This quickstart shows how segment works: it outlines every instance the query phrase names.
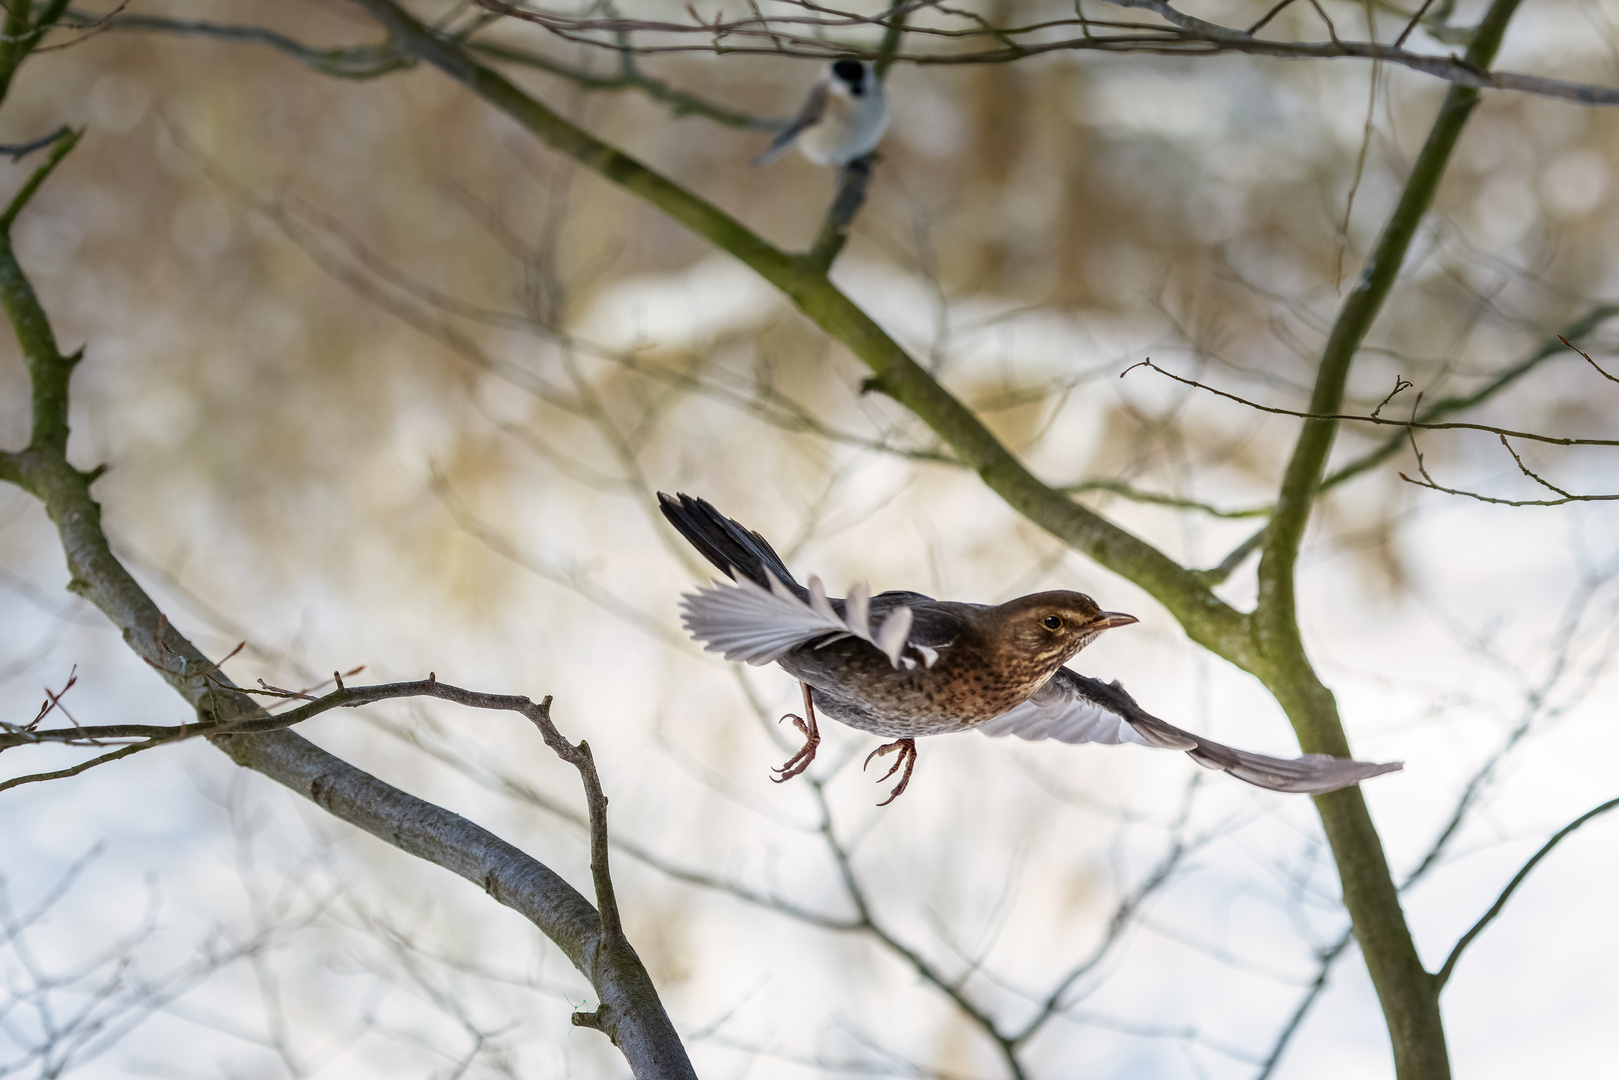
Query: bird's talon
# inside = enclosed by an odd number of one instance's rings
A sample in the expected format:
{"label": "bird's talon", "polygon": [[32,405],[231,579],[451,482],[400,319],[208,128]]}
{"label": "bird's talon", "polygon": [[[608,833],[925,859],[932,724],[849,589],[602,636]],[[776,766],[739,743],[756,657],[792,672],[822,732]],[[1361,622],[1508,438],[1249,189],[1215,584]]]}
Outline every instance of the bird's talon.
{"label": "bird's talon", "polygon": [[[791,719],[795,728],[808,739],[812,738],[812,733],[809,727],[801,717],[795,714],[785,714],[777,720],[779,724]],[[818,742],[818,734],[814,734],[813,738]]]}
{"label": "bird's talon", "polygon": [[890,778],[903,767],[903,772],[898,784],[886,799],[876,805],[880,807],[888,805],[906,790],[910,778],[917,759],[917,753],[914,739],[904,738],[881,746],[869,754],[863,766],[863,772],[873,758],[884,756],[891,751],[898,751],[898,756],[890,769],[876,782],[880,783]]}
{"label": "bird's talon", "polygon": [[813,703],[808,685],[800,683],[808,720],[796,714],[784,714],[777,723],[792,719],[794,727],[806,738],[804,746],[780,767],[773,768],[772,772],[779,774],[771,777],[772,782],[781,783],[805,772],[814,759],[821,739],[816,722]]}

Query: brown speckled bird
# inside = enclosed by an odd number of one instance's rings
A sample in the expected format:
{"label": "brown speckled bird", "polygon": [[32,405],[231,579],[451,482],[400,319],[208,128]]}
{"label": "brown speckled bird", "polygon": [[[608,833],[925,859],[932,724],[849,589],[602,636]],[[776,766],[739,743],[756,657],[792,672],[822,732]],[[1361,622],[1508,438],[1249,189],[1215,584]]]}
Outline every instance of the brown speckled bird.
{"label": "brown speckled bird", "polygon": [[1185,731],[1147,714],[1121,686],[1082,676],[1063,665],[1105,630],[1139,621],[1130,615],[1102,610],[1088,595],[1056,590],[1028,595],[997,606],[935,600],[920,593],[892,590],[871,597],[865,585],[854,586],[845,600],[828,598],[817,576],[800,586],[767,541],[696,497],[659,493],[661,510],[678,531],[733,581],[684,595],[684,625],[692,637],[726,658],[761,665],[774,661],[801,682],[805,716],[786,715],[805,736],[805,746],[776,771],[778,783],[804,772],[814,758],[820,740],[817,712],[864,731],[893,739],[866,758],[899,753],[883,781],[901,771],[899,782],[882,806],[904,792],[915,766],[917,737],[976,729],[988,735],[1114,744],[1124,742],[1184,751],[1200,764],[1270,790],[1311,793],[1329,792],[1402,767],[1400,763],[1375,764],[1315,754],[1289,760],[1241,751]]}

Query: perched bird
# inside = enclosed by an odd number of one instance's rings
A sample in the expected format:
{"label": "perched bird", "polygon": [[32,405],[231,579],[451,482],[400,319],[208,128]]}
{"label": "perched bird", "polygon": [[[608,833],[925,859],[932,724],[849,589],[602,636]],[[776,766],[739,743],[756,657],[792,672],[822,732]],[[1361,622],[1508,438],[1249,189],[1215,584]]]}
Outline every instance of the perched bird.
{"label": "perched bird", "polygon": [[905,791],[916,761],[916,737],[968,730],[1066,742],[1133,743],[1185,752],[1200,764],[1269,790],[1321,794],[1403,767],[1400,763],[1374,764],[1313,753],[1291,761],[1238,750],[1179,729],[1145,712],[1117,682],[1103,683],[1062,666],[1103,631],[1139,621],[1128,614],[1104,611],[1085,594],[1061,590],[1030,594],[997,606],[935,600],[918,592],[888,591],[872,597],[865,585],[854,586],[846,599],[830,599],[817,576],[800,586],[768,542],[699,498],[658,494],[663,515],[699,552],[732,580],[682,596],[685,629],[708,649],[756,665],[775,662],[800,681],[805,715],[785,715],[805,737],[804,747],[775,772],[778,783],[805,771],[820,743],[817,713],[891,740],[865,759],[898,753],[883,781],[904,770],[884,806]]}
{"label": "perched bird", "polygon": [[754,165],[765,165],[775,161],[797,146],[804,156],[816,164],[842,167],[872,152],[887,128],[888,115],[882,86],[871,64],[844,57],[829,64],[820,76],[796,118],[776,136],[766,151],[754,159]]}

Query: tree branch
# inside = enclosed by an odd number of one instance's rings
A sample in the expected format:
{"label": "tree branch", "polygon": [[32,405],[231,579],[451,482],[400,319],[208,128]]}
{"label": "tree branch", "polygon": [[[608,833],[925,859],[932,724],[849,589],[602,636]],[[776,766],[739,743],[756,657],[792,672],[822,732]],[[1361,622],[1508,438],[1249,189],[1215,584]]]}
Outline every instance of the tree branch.
{"label": "tree branch", "polygon": [[[1478,102],[1478,89],[1454,85],[1447,94],[1398,200],[1361,275],[1342,306],[1324,348],[1307,412],[1321,418],[1304,420],[1283,476],[1275,510],[1264,535],[1259,570],[1259,598],[1252,621],[1256,648],[1264,659],[1263,681],[1286,711],[1304,752],[1351,756],[1335,699],[1316,674],[1304,648],[1297,623],[1295,580],[1299,551],[1336,432],[1341,407],[1351,364],[1390,292],[1466,122]],[[1416,951],[1379,837],[1358,787],[1314,797],[1340,873],[1344,900],[1388,1025],[1398,1077],[1449,1080],[1450,1068],[1442,1021],[1432,983]],[[1493,0],[1465,57],[1469,64],[1482,69],[1492,61],[1519,0]]]}
{"label": "tree branch", "polygon": [[[317,71],[334,77],[363,80],[382,76],[408,67],[414,61],[390,48],[388,44],[339,47],[321,47],[308,45],[289,36],[265,27],[215,23],[204,20],[181,19],[161,16],[123,14],[108,20],[105,25],[110,30],[161,34],[266,45],[291,57]],[[98,17],[79,12],[69,12],[67,18],[73,25],[88,26],[98,21]]]}
{"label": "tree branch", "polygon": [[[1416,412],[1416,419],[1422,424],[1432,424],[1443,416],[1457,413],[1481,404],[1536,369],[1549,358],[1560,354],[1569,341],[1582,339],[1619,313],[1619,304],[1605,303],[1595,306],[1560,332],[1545,340],[1530,354],[1497,374],[1479,389],[1467,394],[1450,396],[1423,404]],[[1317,496],[1373,468],[1392,457],[1408,441],[1405,432],[1396,432],[1377,447],[1333,470],[1321,483]],[[1212,585],[1223,582],[1263,541],[1268,522],[1235,548],[1217,567],[1203,572]]]}
{"label": "tree branch", "polygon": [[1202,580],[1141,539],[1056,492],[1033,476],[960,401],[942,386],[863,311],[833,285],[807,257],[784,254],[715,207],[574,126],[423,25],[392,0],[352,0],[387,27],[397,46],[444,71],[551,146],[653,205],[749,266],[786,295],[814,322],[849,349],[875,372],[865,388],[882,392],[912,411],[950,444],[964,464],[975,471],[1018,512],[1108,568],[1138,583],[1172,612],[1193,638],[1245,667],[1249,663],[1245,617],[1214,596]]}
{"label": "tree branch", "polygon": [[1538,863],[1548,855],[1554,847],[1566,837],[1589,821],[1619,806],[1619,797],[1596,807],[1577,818],[1556,833],[1531,857],[1511,880],[1490,908],[1458,941],[1442,966],[1433,977],[1436,993],[1446,985],[1462,953],[1501,912],[1512,895]]}
{"label": "tree branch", "polygon": [[[97,473],[77,471],[67,460],[68,385],[76,358],[61,356],[47,317],[12,248],[8,227],[52,168],[77,139],[63,140],[0,220],[0,297],[23,351],[33,386],[33,431],[27,449],[0,457],[0,475],[38,497],[58,531],[74,590],[95,604],[122,633],[128,646],[162,676],[198,714],[199,726],[211,728],[211,741],[240,765],[256,770],[399,849],[440,865],[480,885],[501,903],[526,915],[594,985],[601,1004],[597,1017],[638,1078],[696,1080],[689,1059],[645,969],[622,934],[607,863],[605,799],[587,746],[568,744],[550,721],[548,703],[442,687],[431,678],[415,690],[477,707],[515,709],[534,722],[549,745],[578,768],[585,783],[592,837],[592,870],[601,911],[548,868],[497,837],[445,809],[406,794],[285,730],[254,734],[224,733],[266,718],[266,712],[175,629],[110,550],[90,488]],[[283,723],[361,699],[340,684],[336,693],[270,720]],[[127,747],[63,772],[66,776],[155,744]],[[370,689],[403,695],[410,684]],[[27,5],[13,4],[12,19]]]}
{"label": "tree branch", "polygon": [[[1427,422],[1414,419],[1398,420],[1371,414],[1328,412],[1306,412],[1262,404],[1173,373],[1157,365],[1148,358],[1130,366],[1121,376],[1137,368],[1145,367],[1181,384],[1208,392],[1258,411],[1304,419],[1308,421],[1355,422],[1414,430],[1460,430],[1479,431],[1560,446],[1602,446],[1619,447],[1619,439],[1557,437],[1488,425],[1463,422]],[[1324,480],[1313,491],[1317,495],[1331,485]]]}
{"label": "tree branch", "polygon": [[[1269,18],[1244,31],[1187,15],[1164,0],[1109,0],[1117,7],[1146,10],[1164,23],[1099,20],[1082,17],[1043,20],[1022,26],[998,27],[973,12],[946,12],[970,23],[967,29],[921,25],[910,30],[918,39],[943,41],[942,49],[895,54],[892,62],[922,65],[1007,63],[1050,52],[1087,51],[1204,56],[1235,53],[1286,59],[1356,59],[1395,64],[1464,88],[1505,90],[1587,105],[1619,106],[1619,88],[1580,83],[1514,72],[1492,72],[1473,58],[1417,52],[1402,48],[1404,35],[1394,43],[1340,39],[1329,29],[1328,41],[1283,41],[1252,36]],[[774,56],[826,60],[842,54],[875,61],[882,51],[850,36],[891,24],[894,19],[936,4],[920,0],[875,16],[838,12],[809,3],[798,4],[807,14],[679,22],[616,17],[574,17],[495,0],[475,0],[486,10],[537,25],[560,39],[590,47],[645,55],[661,53],[717,53]],[[627,46],[623,36],[632,33],[705,38],[702,42]],[[1052,37],[1055,32],[1072,27],[1080,32],[1075,36]],[[1046,35],[1046,40],[1018,40],[1036,34]],[[978,49],[970,46],[974,41],[992,42]]]}

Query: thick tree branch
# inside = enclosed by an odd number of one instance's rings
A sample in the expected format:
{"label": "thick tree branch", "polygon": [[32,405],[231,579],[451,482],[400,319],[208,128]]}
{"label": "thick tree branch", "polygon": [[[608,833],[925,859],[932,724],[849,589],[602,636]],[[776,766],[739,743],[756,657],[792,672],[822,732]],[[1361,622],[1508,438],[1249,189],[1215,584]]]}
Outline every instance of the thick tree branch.
{"label": "thick tree branch", "polygon": [[[1339,871],[1345,902],[1390,1030],[1397,1073],[1401,1080],[1449,1080],[1450,1064],[1436,994],[1414,946],[1379,837],[1358,786],[1315,798]],[[1297,623],[1295,581],[1299,552],[1337,428],[1337,419],[1305,419],[1283,477],[1276,507],[1263,539],[1259,575],[1259,600],[1252,620],[1256,648],[1263,658],[1262,679],[1286,711],[1305,752],[1351,756],[1333,694],[1319,680],[1304,648]],[[1307,412],[1323,417],[1340,412],[1351,364],[1393,286],[1416,231],[1428,209],[1463,128],[1478,100],[1478,90],[1455,85],[1447,94],[1403,190],[1360,277],[1342,307],[1325,346]],[[1483,69],[1492,61],[1519,0],[1493,0],[1467,54],[1467,62]]]}
{"label": "thick tree branch", "polygon": [[911,410],[949,443],[963,463],[976,472],[1017,511],[1098,562],[1142,586],[1174,614],[1191,637],[1245,667],[1249,664],[1245,618],[1213,595],[1200,578],[1146,542],[1041,483],[989,431],[976,416],[942,386],[859,307],[832,285],[808,257],[783,253],[716,208],[563,119],[454,45],[441,39],[392,0],[353,0],[387,27],[397,46],[447,73],[551,146],[653,205],[749,266],[786,295],[814,322],[849,349],[875,373],[866,388],[879,390]]}
{"label": "thick tree branch", "polygon": [[[1337,421],[1328,417],[1339,414],[1350,366],[1395,282],[1415,233],[1431,202],[1459,136],[1479,97],[1476,89],[1455,86],[1449,91],[1374,250],[1339,314],[1325,347],[1307,413],[1319,418],[1306,420],[1285,471],[1277,504],[1268,531],[1261,568],[1261,596],[1275,595],[1274,616],[1291,621],[1293,573],[1301,540],[1337,429]],[[1518,0],[1494,0],[1467,54],[1468,62],[1484,67],[1493,58]]]}
{"label": "thick tree branch", "polygon": [[[647,972],[623,936],[608,870],[605,800],[587,745],[569,745],[550,721],[548,704],[442,687],[431,678],[415,690],[477,707],[515,709],[534,722],[551,748],[578,768],[586,786],[592,841],[592,870],[601,912],[549,868],[450,811],[407,795],[286,730],[257,734],[223,734],[232,727],[266,719],[265,711],[225,677],[218,667],[172,627],[156,605],[111,552],[90,487],[98,473],[77,471],[67,460],[69,382],[77,356],[62,357],[46,315],[11,246],[9,227],[36,189],[77,139],[64,139],[0,217],[0,298],[21,346],[33,386],[32,434],[27,448],[0,456],[0,476],[39,497],[57,528],[71,576],[70,587],[97,606],[122,633],[126,644],[163,677],[197,713],[199,726],[213,729],[211,741],[239,764],[260,772],[401,850],[436,863],[480,885],[496,899],[531,919],[591,982],[601,1002],[594,1023],[614,1041],[638,1078],[695,1080],[695,1073]],[[339,685],[337,693],[286,714],[278,722],[364,699]],[[127,747],[60,773],[65,776],[156,744]],[[12,16],[28,5],[14,2]]]}

